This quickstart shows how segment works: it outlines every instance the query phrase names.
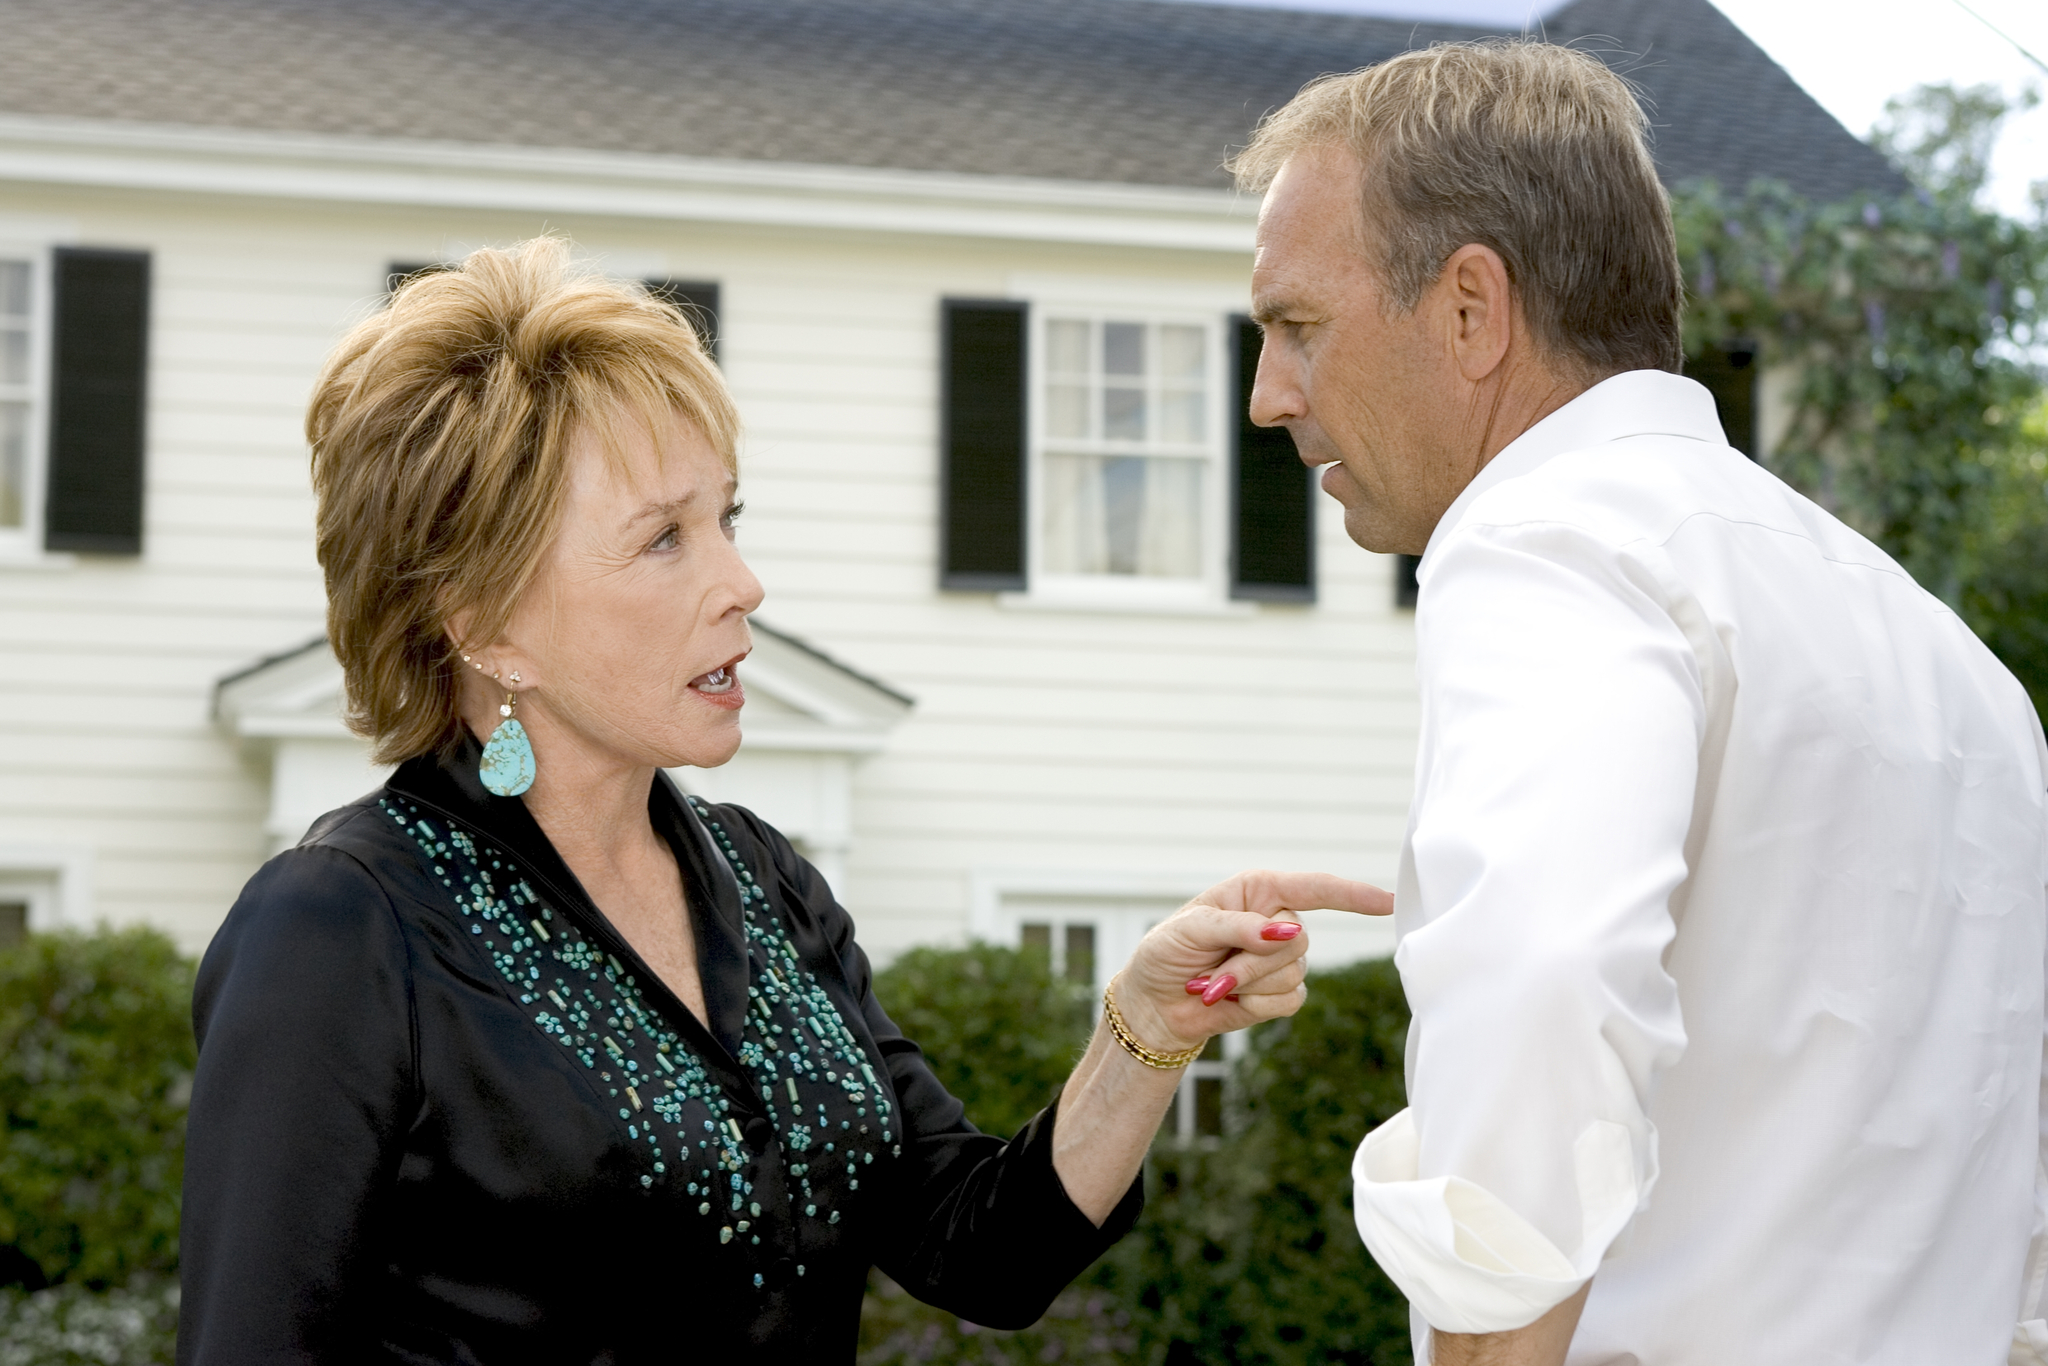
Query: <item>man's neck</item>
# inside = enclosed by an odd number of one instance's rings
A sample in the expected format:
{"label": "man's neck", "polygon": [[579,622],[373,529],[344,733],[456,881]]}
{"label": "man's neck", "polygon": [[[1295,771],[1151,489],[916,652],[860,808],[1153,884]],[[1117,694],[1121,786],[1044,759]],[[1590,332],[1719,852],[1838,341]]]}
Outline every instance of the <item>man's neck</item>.
{"label": "man's neck", "polygon": [[1590,389],[1599,380],[1547,362],[1542,358],[1526,352],[1506,358],[1487,384],[1476,386],[1469,422],[1477,452],[1473,470],[1474,477],[1502,451],[1536,425]]}

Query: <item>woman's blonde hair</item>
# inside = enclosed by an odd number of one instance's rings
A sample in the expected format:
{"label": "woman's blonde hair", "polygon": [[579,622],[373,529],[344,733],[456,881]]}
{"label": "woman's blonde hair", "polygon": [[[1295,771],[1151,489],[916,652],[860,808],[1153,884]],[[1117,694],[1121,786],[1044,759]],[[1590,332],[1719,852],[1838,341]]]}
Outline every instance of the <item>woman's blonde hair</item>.
{"label": "woman's blonde hair", "polygon": [[1391,306],[1411,312],[1455,250],[1473,242],[1500,254],[1536,340],[1551,354],[1598,378],[1631,369],[1680,370],[1683,289],[1668,201],[1646,143],[1647,118],[1626,82],[1589,53],[1534,40],[1493,39],[1434,45],[1349,74],[1320,78],[1267,118],[1230,167],[1245,187],[1264,190],[1292,156],[1315,146],[1348,149],[1365,169],[1362,210]]}
{"label": "woman's blonde hair", "polygon": [[317,549],[327,588],[329,641],[344,671],[347,724],[374,742],[374,758],[386,763],[456,747],[464,736],[457,710],[458,649],[449,636],[449,621],[463,615],[469,644],[496,640],[555,539],[567,484],[571,441],[590,434],[611,453],[628,424],[659,425],[672,413],[697,428],[735,469],[739,419],[718,370],[682,312],[642,289],[571,270],[567,242],[543,237],[508,250],[478,250],[455,268],[418,277],[398,288],[387,307],[353,329],[331,355],[315,387],[307,419],[317,511]]}

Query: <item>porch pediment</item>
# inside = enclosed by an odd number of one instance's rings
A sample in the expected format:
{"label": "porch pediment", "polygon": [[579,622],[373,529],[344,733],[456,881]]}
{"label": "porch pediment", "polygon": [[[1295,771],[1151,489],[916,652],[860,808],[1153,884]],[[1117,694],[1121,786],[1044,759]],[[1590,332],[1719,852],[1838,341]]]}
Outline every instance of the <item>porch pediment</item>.
{"label": "porch pediment", "polygon": [[[841,871],[850,836],[852,767],[858,757],[879,751],[914,704],[912,699],[793,636],[756,621],[752,624],[754,648],[740,671],[748,696],[740,755],[718,770],[679,769],[675,774],[685,787],[712,799],[752,805],[802,846],[831,875]],[[274,851],[290,847],[316,817],[375,788],[386,771],[370,763],[368,743],[350,732],[342,719],[343,673],[324,635],[224,677],[215,685],[214,722],[255,762],[269,766],[273,798],[265,829]]]}

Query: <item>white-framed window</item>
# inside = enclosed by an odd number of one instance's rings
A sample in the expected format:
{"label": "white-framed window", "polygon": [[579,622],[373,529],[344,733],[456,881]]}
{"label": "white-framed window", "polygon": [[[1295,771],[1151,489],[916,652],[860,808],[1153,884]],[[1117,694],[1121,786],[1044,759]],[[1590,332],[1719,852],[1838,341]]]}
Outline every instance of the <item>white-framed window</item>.
{"label": "white-framed window", "polygon": [[[1017,928],[1018,947],[1048,953],[1054,973],[1098,992],[1122,961],[1105,962],[1097,946],[1112,940],[1133,942],[1159,918],[1139,912],[1135,922],[1128,911],[1039,903],[1022,906]],[[1199,1058],[1186,1069],[1158,1136],[1183,1145],[1221,1139],[1231,1126],[1235,1103],[1233,1065],[1244,1049],[1245,1039],[1241,1033],[1213,1037]]]}
{"label": "white-framed window", "polygon": [[55,845],[29,847],[0,845],[0,947],[31,931],[46,931],[66,926],[81,926],[91,923],[94,855],[91,847]]}
{"label": "white-framed window", "polygon": [[21,555],[36,553],[41,519],[44,456],[43,447],[47,421],[49,309],[48,251],[0,240],[0,554]]}
{"label": "white-framed window", "polygon": [[[1110,976],[1120,969],[1152,926],[1176,911],[1190,893],[1177,880],[1084,873],[994,872],[977,874],[972,888],[972,932],[989,941],[1048,952],[1054,972],[1088,988],[1099,1015],[1101,993]],[[1248,1046],[1243,1032],[1217,1037],[1183,1074],[1173,1104],[1159,1131],[1160,1141],[1197,1144],[1220,1139],[1234,1123],[1237,1102],[1233,1067]]]}
{"label": "white-framed window", "polygon": [[1214,1142],[1225,1136],[1235,1125],[1238,1100],[1235,1088],[1234,1068],[1249,1046],[1245,1031],[1213,1036],[1199,1058],[1186,1069],[1160,1133],[1160,1137],[1188,1145]]}
{"label": "white-framed window", "polygon": [[1031,308],[1028,410],[1032,522],[1029,534],[1031,598],[1137,606],[1197,606],[1224,601],[1226,562],[1224,477],[1227,451],[1224,317],[1218,313],[1077,307],[1046,301]]}

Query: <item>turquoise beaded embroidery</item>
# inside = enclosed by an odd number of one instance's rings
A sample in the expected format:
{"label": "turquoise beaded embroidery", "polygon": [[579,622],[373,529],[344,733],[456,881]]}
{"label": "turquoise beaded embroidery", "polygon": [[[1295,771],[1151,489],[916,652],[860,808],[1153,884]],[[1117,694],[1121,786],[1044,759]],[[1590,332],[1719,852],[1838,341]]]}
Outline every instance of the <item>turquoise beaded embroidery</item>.
{"label": "turquoise beaded embroidery", "polygon": [[[681,1182],[700,1216],[719,1216],[721,1245],[742,1237],[757,1246],[764,1212],[746,1177],[751,1154],[729,1099],[687,1043],[647,1004],[635,978],[545,902],[504,855],[453,824],[444,831],[413,808],[386,797],[379,805],[419,848],[437,878],[455,895],[456,909],[522,1005],[537,1007],[532,1022],[597,1075],[631,1141],[644,1147],[649,1170],[639,1178],[644,1188],[661,1179]],[[802,968],[785,928],[723,828],[694,796],[692,802],[734,874],[741,897],[749,963],[748,1005],[738,1057],[763,1100],[788,1163],[786,1186],[797,1209],[769,1212],[839,1224],[828,1173],[855,1193],[878,1151],[899,1157],[892,1096],[816,975]],[[681,1172],[669,1178],[670,1140]]]}

